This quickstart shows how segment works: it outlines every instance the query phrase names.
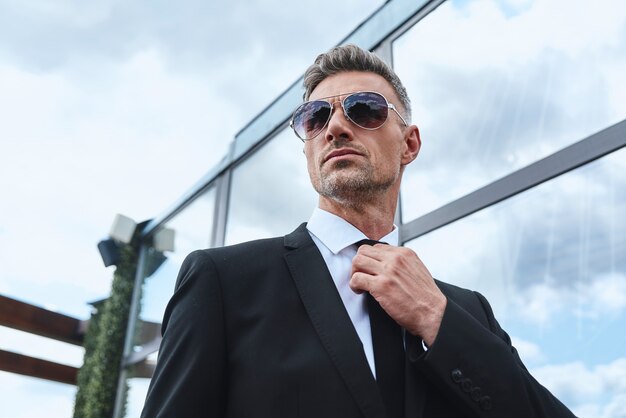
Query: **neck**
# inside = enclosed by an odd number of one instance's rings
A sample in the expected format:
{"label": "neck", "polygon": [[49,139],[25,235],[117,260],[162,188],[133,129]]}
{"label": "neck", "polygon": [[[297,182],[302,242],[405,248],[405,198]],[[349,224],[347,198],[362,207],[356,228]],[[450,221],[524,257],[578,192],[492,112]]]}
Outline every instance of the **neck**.
{"label": "neck", "polygon": [[350,202],[338,201],[320,195],[319,204],[319,208],[334,214],[342,218],[354,226],[366,235],[369,239],[378,240],[388,234],[393,230],[393,224],[395,212],[397,205],[397,193],[393,193],[376,200],[372,199],[368,201],[359,201],[355,200]]}

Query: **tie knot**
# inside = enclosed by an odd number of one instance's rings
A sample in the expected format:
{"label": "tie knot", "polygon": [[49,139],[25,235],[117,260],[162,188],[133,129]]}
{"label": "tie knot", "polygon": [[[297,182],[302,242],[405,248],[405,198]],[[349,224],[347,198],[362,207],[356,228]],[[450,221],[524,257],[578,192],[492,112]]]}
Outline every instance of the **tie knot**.
{"label": "tie knot", "polygon": [[356,242],[354,245],[358,246],[356,247],[358,248],[363,245],[368,245],[372,246],[376,244],[388,244],[380,241],[368,239],[363,239],[361,240]]}

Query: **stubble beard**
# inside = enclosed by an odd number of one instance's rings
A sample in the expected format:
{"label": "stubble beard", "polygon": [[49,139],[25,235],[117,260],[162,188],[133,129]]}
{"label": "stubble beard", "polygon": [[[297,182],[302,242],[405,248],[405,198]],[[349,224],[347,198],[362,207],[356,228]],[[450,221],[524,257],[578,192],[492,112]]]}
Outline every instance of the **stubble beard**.
{"label": "stubble beard", "polygon": [[320,195],[336,201],[342,205],[354,208],[358,208],[364,205],[374,202],[395,183],[400,173],[392,174],[377,178],[374,168],[371,164],[359,165],[351,161],[339,161],[333,166],[328,174],[324,174],[320,169],[318,180],[313,182],[313,186]]}

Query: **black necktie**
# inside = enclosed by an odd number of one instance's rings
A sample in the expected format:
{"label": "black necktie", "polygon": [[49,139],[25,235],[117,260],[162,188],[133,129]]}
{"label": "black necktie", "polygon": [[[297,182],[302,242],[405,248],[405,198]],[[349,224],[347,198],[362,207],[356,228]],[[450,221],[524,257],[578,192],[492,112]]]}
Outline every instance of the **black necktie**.
{"label": "black necktie", "polygon": [[[402,418],[404,414],[404,360],[405,356],[402,329],[384,310],[380,305],[368,292],[367,299],[374,352],[377,383],[386,409],[388,418]],[[374,240],[364,239],[356,243],[357,247],[364,245],[373,245],[380,242]]]}

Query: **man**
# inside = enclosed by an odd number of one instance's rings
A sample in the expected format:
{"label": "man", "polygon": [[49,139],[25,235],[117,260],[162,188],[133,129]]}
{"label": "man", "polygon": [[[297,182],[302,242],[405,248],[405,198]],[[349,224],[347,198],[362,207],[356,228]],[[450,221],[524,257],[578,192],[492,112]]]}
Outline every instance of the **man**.
{"label": "man", "polygon": [[408,248],[398,247],[398,232],[393,223],[404,168],[417,157],[421,143],[417,126],[410,124],[410,104],[404,88],[394,72],[376,56],[355,46],[342,46],[320,55],[305,74],[305,103],[295,111],[291,126],[303,141],[310,179],[319,196],[319,205],[308,222],[287,236],[191,253],[182,265],[174,294],[165,312],[160,354],[143,413],[143,417],[372,417],[413,417],[436,418],[473,417],[570,417],[574,416],[527,372],[506,334],[497,323],[488,303],[482,295],[434,280],[417,255]]}

